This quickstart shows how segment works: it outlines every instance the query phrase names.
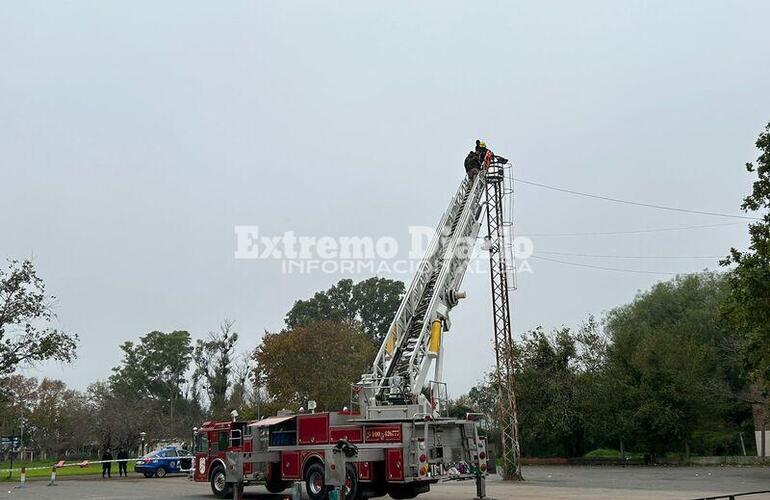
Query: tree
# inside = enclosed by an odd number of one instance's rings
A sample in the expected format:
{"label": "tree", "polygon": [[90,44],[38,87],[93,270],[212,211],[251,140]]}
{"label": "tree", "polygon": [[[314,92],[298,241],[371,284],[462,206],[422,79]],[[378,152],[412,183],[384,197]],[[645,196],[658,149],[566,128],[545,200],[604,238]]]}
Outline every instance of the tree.
{"label": "tree", "polygon": [[325,291],[316,292],[309,300],[297,300],[285,318],[287,328],[294,328],[307,325],[316,321],[325,320],[340,322],[349,322],[355,319],[356,312],[352,302],[353,281],[349,279],[343,279]]}
{"label": "tree", "polygon": [[399,306],[404,293],[404,282],[383,278],[373,277],[355,284],[349,279],[341,280],[326,291],[318,291],[309,300],[297,300],[285,318],[286,327],[290,329],[311,324],[316,321],[359,322],[361,331],[376,343],[381,343]]}
{"label": "tree", "polygon": [[70,452],[75,452],[88,442],[91,428],[82,424],[91,417],[85,396],[79,392],[69,388],[62,381],[45,378],[40,383],[35,392],[36,400],[28,418],[29,433],[44,459],[50,455],[59,456],[65,456]]}
{"label": "tree", "polygon": [[727,292],[724,276],[715,273],[705,273],[681,276],[670,281],[656,284],[649,291],[639,294],[632,303],[612,310],[607,316],[606,327],[612,339],[608,352],[606,375],[613,388],[611,405],[606,416],[617,428],[632,432],[637,445],[654,455],[677,448],[688,453],[692,442],[705,447],[704,439],[696,439],[697,433],[722,431],[733,402],[731,389],[726,375],[730,368],[722,349],[724,340],[734,333],[720,321],[718,310]]}
{"label": "tree", "polygon": [[106,426],[112,429],[107,437],[118,436],[116,445],[130,446],[132,437],[124,435],[123,430],[114,427],[122,420],[122,415],[112,415],[109,405],[146,411],[146,415],[139,418],[143,432],[151,432],[156,429],[161,430],[163,435],[186,438],[192,426],[199,425],[204,415],[203,409],[193,384],[188,378],[193,351],[192,341],[188,332],[184,331],[163,332],[153,331],[141,337],[138,342],[126,342],[120,346],[124,356],[120,366],[114,368],[106,389],[99,388],[99,395],[105,406],[102,410]]}
{"label": "tree", "polygon": [[14,375],[0,380],[0,434],[18,436],[24,423],[23,445],[40,453],[44,459],[50,456],[62,456],[82,450],[92,439],[92,425],[82,425],[93,417],[87,400],[81,392],[70,389],[61,381],[46,378],[39,382],[34,378],[28,378],[21,375]]}
{"label": "tree", "polygon": [[194,352],[194,359],[196,367],[196,380],[203,380],[210,403],[210,412],[215,419],[228,418],[228,391],[231,387],[231,375],[233,368],[235,348],[238,340],[238,334],[234,330],[234,322],[225,319],[217,332],[210,332],[207,340],[198,340]]}
{"label": "tree", "polygon": [[137,398],[124,392],[114,392],[108,382],[97,382],[89,386],[87,392],[90,403],[92,418],[91,426],[94,430],[96,441],[99,446],[115,448],[121,446],[136,450],[140,441],[140,433],[145,432],[148,436],[147,443],[151,441],[153,436],[167,436],[171,433],[159,416],[163,406],[158,401],[147,398]]}
{"label": "tree", "polygon": [[158,400],[174,402],[182,396],[182,385],[192,357],[193,349],[189,333],[185,331],[175,331],[168,333],[154,331],[140,337],[138,345],[129,341],[119,346],[125,355],[121,365],[113,369],[113,374],[109,380],[111,387],[114,391],[125,391],[136,394],[140,397],[148,397]]}
{"label": "tree", "polygon": [[306,405],[308,400],[316,400],[319,409],[336,410],[349,405],[351,384],[357,381],[373,359],[375,352],[373,344],[350,324],[331,321],[317,321],[305,326],[301,326],[277,333],[266,333],[261,344],[255,351],[253,356],[256,363],[255,379],[265,386],[274,409],[286,408],[295,410]]}
{"label": "tree", "polygon": [[498,394],[496,383],[496,377],[494,372],[490,372],[485,374],[483,379],[470,389],[468,393],[457,398],[450,406],[449,415],[458,418],[462,418],[468,413],[478,413],[484,416],[482,423],[487,433],[488,439],[499,444],[499,424],[497,400]]}
{"label": "tree", "polygon": [[400,304],[404,294],[404,282],[383,278],[373,277],[353,285],[352,294],[352,302],[362,326],[364,334],[379,344],[383,341],[386,335]]}
{"label": "tree", "polygon": [[254,419],[258,417],[257,398],[252,376],[253,372],[253,368],[251,364],[252,359],[249,353],[242,353],[237,356],[232,364],[231,375],[232,383],[227,405],[228,407],[238,411],[241,418],[247,418]]}
{"label": "tree", "polygon": [[633,409],[626,406],[622,397],[622,390],[615,375],[610,372],[608,359],[611,340],[599,321],[590,315],[588,320],[582,324],[575,337],[577,348],[576,367],[578,371],[577,400],[578,410],[585,435],[585,450],[589,447],[619,447],[622,456],[627,438],[633,431],[628,413]]}
{"label": "tree", "polygon": [[732,247],[730,254],[721,264],[728,266],[734,265],[734,269],[727,275],[731,293],[724,305],[725,315],[735,329],[743,334],[746,339],[745,352],[753,379],[757,381],[762,381],[765,386],[770,382],[770,123],[756,140],[756,146],[761,152],[755,163],[746,163],[746,171],[757,175],[750,194],[744,198],[741,208],[746,212],[762,212],[760,220],[749,225],[750,243],[748,250],[742,252]]}
{"label": "tree", "polygon": [[51,304],[55,297],[46,295],[44,282],[37,274],[33,264],[28,260],[20,261],[10,260],[8,270],[0,269],[0,376],[13,373],[20,364],[27,364],[50,359],[69,363],[76,357],[77,335],[69,334],[46,325],[54,319]]}
{"label": "tree", "polygon": [[[0,433],[5,436],[14,436],[19,435],[22,423],[28,419],[36,400],[37,379],[29,378],[19,374],[16,374],[0,378]],[[28,433],[23,441],[28,442]],[[3,454],[9,450],[0,450]]]}
{"label": "tree", "polygon": [[515,347],[517,396],[519,404],[519,420],[524,451],[530,455],[547,455],[570,456],[582,455],[584,430],[579,406],[579,373],[577,367],[578,353],[575,336],[568,328],[561,328],[549,334],[540,327],[525,334]]}
{"label": "tree", "polygon": [[470,389],[468,394],[468,398],[472,405],[474,411],[485,414],[487,420],[497,427],[498,419],[498,411],[497,396],[498,392],[496,386],[496,376],[493,371],[485,375],[485,380],[479,383]]}

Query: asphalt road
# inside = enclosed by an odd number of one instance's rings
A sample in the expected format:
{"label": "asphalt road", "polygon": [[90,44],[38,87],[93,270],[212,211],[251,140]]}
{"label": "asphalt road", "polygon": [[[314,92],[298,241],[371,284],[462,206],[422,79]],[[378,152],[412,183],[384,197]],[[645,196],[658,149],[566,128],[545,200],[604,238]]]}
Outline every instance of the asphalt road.
{"label": "asphalt road", "polygon": [[[488,480],[487,494],[497,499],[657,499],[691,499],[722,494],[762,490],[770,490],[770,469],[765,467],[599,467],[531,466],[524,469],[526,481],[522,483],[507,483],[493,477]],[[190,482],[185,477],[169,477],[161,479],[146,479],[141,476],[120,479],[102,480],[98,478],[69,478],[60,480],[55,488],[46,486],[46,481],[30,481],[25,489],[16,489],[14,483],[1,483],[0,498],[68,500],[91,499],[119,500],[126,499],[213,499],[207,484]],[[434,486],[431,493],[417,497],[424,500],[455,499],[473,499],[475,491],[471,482],[451,482]],[[282,495],[270,495],[261,487],[246,488],[245,498],[264,500],[282,500]],[[770,500],[770,494],[745,497],[745,500]]]}

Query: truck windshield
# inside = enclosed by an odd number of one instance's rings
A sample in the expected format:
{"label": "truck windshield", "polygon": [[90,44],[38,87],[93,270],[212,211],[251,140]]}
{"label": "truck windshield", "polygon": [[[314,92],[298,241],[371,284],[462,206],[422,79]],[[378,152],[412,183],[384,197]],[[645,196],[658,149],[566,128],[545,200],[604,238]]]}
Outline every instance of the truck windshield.
{"label": "truck windshield", "polygon": [[208,452],[208,441],[207,434],[204,432],[198,434],[196,441],[196,446],[195,451],[204,453]]}

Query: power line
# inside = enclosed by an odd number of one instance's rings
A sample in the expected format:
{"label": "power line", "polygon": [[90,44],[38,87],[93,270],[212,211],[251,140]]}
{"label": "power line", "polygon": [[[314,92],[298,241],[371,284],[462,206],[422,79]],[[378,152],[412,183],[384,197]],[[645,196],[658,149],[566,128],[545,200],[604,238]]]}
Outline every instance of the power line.
{"label": "power line", "polygon": [[761,218],[746,216],[720,213],[680,208],[654,204],[637,202],[615,198],[576,191],[543,184],[525,180],[514,178],[514,181],[534,186],[575,195],[619,203],[663,210],[703,215],[741,219],[748,220],[761,220]]}
{"label": "power line", "polygon": [[674,259],[682,259],[689,260],[706,259],[711,260],[724,258],[724,256],[637,256],[615,255],[586,254],[582,253],[555,252],[550,251],[537,251],[537,254],[542,254],[562,256],[584,257],[593,258],[606,258],[629,259],[659,259],[663,260]]}
{"label": "power line", "polygon": [[567,265],[586,268],[608,271],[642,274],[665,275],[677,275],[682,273],[667,272],[651,271],[631,269],[608,267],[592,265],[591,264],[577,263],[533,255],[532,254],[531,258]]}
{"label": "power line", "polygon": [[737,225],[745,225],[745,222],[731,222],[725,223],[702,225],[665,227],[657,228],[645,228],[633,230],[621,231],[595,232],[550,233],[532,233],[524,234],[524,236],[535,237],[551,237],[574,236],[590,236],[613,235],[641,234],[645,233],[666,232],[712,228]]}

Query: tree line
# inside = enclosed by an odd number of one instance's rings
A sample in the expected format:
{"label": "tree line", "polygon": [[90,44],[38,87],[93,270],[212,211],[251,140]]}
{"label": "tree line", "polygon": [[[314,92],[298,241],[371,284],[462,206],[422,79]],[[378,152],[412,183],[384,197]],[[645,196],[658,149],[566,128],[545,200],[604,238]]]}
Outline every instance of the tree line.
{"label": "tree line", "polygon": [[[741,455],[745,446],[751,449],[754,437],[752,405],[767,405],[767,397],[752,399],[762,388],[747,370],[740,337],[722,315],[722,308],[730,293],[727,276],[712,271],[675,277],[638,294],[632,303],[614,308],[600,320],[590,316],[579,329],[561,328],[549,331],[538,328],[526,333],[515,343],[516,381],[522,451],[525,456],[581,456],[595,449],[611,449],[646,453],[654,459],[667,453],[710,455]],[[455,414],[478,410],[494,421],[496,392],[494,380],[491,376],[456,401]]]}
{"label": "tree line", "polygon": [[[16,373],[17,369],[45,359],[75,360],[78,336],[47,327],[53,316],[51,305],[54,297],[46,297],[44,282],[37,277],[32,261],[10,261],[7,270],[0,270],[0,337],[0,348],[16,354],[15,363],[4,357],[0,379],[0,435],[21,437],[22,445],[45,457],[90,456],[107,447],[139,450],[142,433],[150,442],[165,441],[192,442],[192,429],[206,420],[228,420],[233,410],[244,420],[273,414],[282,409],[297,410],[313,398],[321,408],[340,409],[349,403],[350,386],[372,361],[381,332],[397,309],[404,288],[401,282],[374,277],[357,283],[346,279],[306,300],[298,300],[284,318],[286,327],[278,332],[265,332],[259,345],[242,353],[234,321],[225,320],[205,338],[194,340],[188,331],[150,332],[120,346],[123,357],[107,379],[95,382],[82,391],[68,388],[64,382],[46,378],[39,380]],[[11,451],[7,445],[0,452],[6,455]]]}

